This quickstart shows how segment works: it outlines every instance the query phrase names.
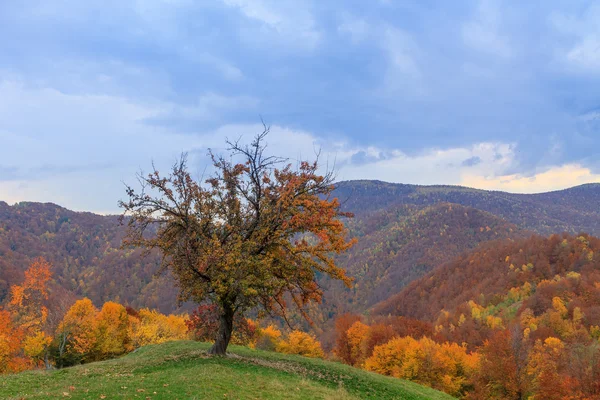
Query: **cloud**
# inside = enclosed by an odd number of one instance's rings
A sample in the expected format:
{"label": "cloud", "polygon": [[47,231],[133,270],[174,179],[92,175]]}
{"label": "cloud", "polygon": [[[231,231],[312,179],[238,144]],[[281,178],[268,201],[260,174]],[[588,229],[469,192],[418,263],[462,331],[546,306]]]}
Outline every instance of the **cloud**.
{"label": "cloud", "polygon": [[252,112],[257,118],[259,114],[259,100],[249,96],[226,96],[214,93],[204,93],[191,105],[167,104],[163,105],[163,109],[155,115],[144,120],[150,124],[167,127],[173,130],[184,132],[197,132],[201,129],[206,129],[206,126],[214,126],[224,119],[235,120],[235,113],[246,112]]}
{"label": "cloud", "polygon": [[577,11],[573,10],[557,12],[552,13],[550,20],[555,29],[563,36],[563,46],[559,47],[558,52],[560,60],[580,72],[584,72],[598,74],[600,66],[600,28],[597,22],[600,17],[600,5],[592,2]]}
{"label": "cloud", "polygon": [[537,193],[563,189],[582,184],[595,182],[600,183],[600,174],[595,174],[589,169],[577,164],[569,164],[561,166],[554,166],[545,171],[537,173],[531,176],[525,176],[517,174],[489,177],[470,175],[465,176],[460,184],[481,189],[506,191],[516,193]]}
{"label": "cloud", "polygon": [[[481,158],[477,156],[474,156],[469,158],[462,161],[461,165],[467,167],[472,167],[477,165],[481,163],[482,162]],[[495,154],[494,156],[494,160],[497,160],[502,158],[502,154]]]}
{"label": "cloud", "polygon": [[492,0],[480,0],[478,7],[471,20],[465,23],[462,28],[462,37],[466,44],[477,50],[501,57],[506,58],[512,56],[512,50],[508,38],[501,33],[501,13],[498,3]]}
{"label": "cloud", "polygon": [[[310,1],[272,0],[220,0],[226,5],[238,10],[249,19],[259,22],[265,30],[254,31],[262,38],[272,42],[273,35],[287,44],[296,47],[311,49],[318,45],[321,39],[321,34],[318,29],[310,8]],[[246,37],[243,39],[250,39],[250,37]]]}
{"label": "cloud", "polygon": [[337,27],[338,34],[349,36],[354,43],[359,43],[368,38],[371,30],[371,27],[364,19],[356,17],[348,13],[343,13],[341,17],[341,21]]}
{"label": "cloud", "polygon": [[421,72],[415,58],[416,58],[417,48],[410,35],[397,28],[389,26],[385,29],[384,38],[385,42],[384,46],[389,55],[392,68],[395,71],[410,78],[417,78],[421,77]]}

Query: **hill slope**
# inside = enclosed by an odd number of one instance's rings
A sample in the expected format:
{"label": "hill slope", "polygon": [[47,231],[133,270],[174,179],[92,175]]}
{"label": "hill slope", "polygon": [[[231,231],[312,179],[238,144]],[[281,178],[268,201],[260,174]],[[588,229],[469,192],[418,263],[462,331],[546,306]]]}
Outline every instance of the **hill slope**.
{"label": "hill slope", "polygon": [[455,204],[443,203],[424,207],[410,205],[391,206],[384,210],[366,215],[358,215],[355,220],[349,221],[351,235],[359,238],[358,243],[346,253],[338,257],[337,262],[344,267],[349,275],[355,278],[355,285],[349,290],[344,290],[339,282],[332,283],[325,280],[321,283],[327,288],[326,304],[335,303],[339,312],[360,312],[398,292],[410,282],[424,275],[441,263],[475,247],[481,243],[492,240],[511,237],[522,237],[526,234],[515,225],[507,222],[489,213]]}
{"label": "hill slope", "polygon": [[452,399],[448,395],[410,382],[374,374],[336,363],[260,351],[232,346],[230,357],[206,357],[207,344],[192,342],[171,342],[165,344],[145,347],[136,352],[120,359],[90,364],[52,372],[28,372],[10,376],[0,376],[0,398],[38,399],[57,398],[83,399],[116,398],[186,399],[191,398],[214,399],[332,399]]}
{"label": "hill slope", "polygon": [[[349,290],[325,280],[321,282],[327,289],[325,319],[340,311],[363,311],[368,307],[396,293],[409,282],[423,275],[439,264],[488,240],[520,236],[527,230],[544,234],[565,231],[575,233],[582,231],[600,235],[600,185],[586,185],[562,191],[535,195],[519,195],[448,186],[423,186],[392,184],[375,181],[351,181],[340,183],[334,194],[344,202],[343,208],[356,214],[356,218],[348,222],[352,235],[360,238],[357,246],[337,260],[356,280],[356,286]],[[24,202],[13,206],[0,202],[0,304],[5,299],[10,285],[20,282],[24,271],[34,257],[43,256],[53,263],[58,284],[75,295],[89,297],[98,305],[112,299],[131,306],[157,308],[166,313],[176,310],[177,291],[169,277],[153,278],[161,261],[156,254],[142,259],[141,251],[119,249],[126,229],[119,225],[117,217],[73,212],[56,205]]]}
{"label": "hill slope", "polygon": [[163,312],[173,311],[176,307],[176,289],[167,277],[152,279],[160,264],[160,258],[155,254],[143,258],[141,250],[121,250],[120,246],[126,230],[119,224],[118,217],[74,212],[53,204],[31,203],[25,202],[12,206],[0,201],[0,304],[7,295],[9,286],[22,280],[23,274],[33,258],[43,256],[53,264],[55,277],[59,285],[78,296],[88,296],[97,306],[111,299],[136,307],[145,306],[159,309]]}
{"label": "hill slope", "polygon": [[[373,314],[396,315],[420,319],[434,323],[439,333],[449,328],[446,336],[454,341],[480,345],[492,329],[509,326],[516,321],[531,321],[537,318],[536,328],[532,330],[532,336],[552,334],[572,338],[570,334],[576,336],[566,322],[561,322],[548,312],[563,307],[557,304],[553,298],[560,298],[565,307],[561,319],[576,319],[575,327],[589,328],[600,324],[600,257],[600,239],[589,235],[573,236],[564,234],[547,237],[535,236],[519,240],[507,240],[488,243],[441,266],[422,278],[414,281],[398,294],[375,306]],[[582,316],[573,318],[573,314]]]}

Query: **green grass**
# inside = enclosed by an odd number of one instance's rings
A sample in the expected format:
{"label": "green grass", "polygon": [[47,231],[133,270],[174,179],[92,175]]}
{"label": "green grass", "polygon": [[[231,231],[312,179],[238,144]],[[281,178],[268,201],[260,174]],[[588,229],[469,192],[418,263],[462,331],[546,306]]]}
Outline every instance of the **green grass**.
{"label": "green grass", "polygon": [[452,399],[448,395],[411,382],[382,376],[357,369],[338,363],[249,349],[244,347],[230,346],[230,354],[226,357],[209,357],[205,352],[209,344],[187,341],[182,341],[144,347],[133,353],[118,359],[88,364],[56,371],[33,371],[12,375],[0,376],[0,399],[128,399],[308,399],[348,400],[353,399]]}

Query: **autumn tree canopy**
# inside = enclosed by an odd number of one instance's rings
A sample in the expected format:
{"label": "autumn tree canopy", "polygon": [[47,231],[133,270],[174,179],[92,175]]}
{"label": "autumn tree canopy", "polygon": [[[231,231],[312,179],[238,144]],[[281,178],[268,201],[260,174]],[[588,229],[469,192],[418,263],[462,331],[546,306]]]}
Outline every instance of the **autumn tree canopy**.
{"label": "autumn tree canopy", "polygon": [[216,172],[206,181],[193,180],[184,155],[167,176],[154,169],[148,176],[139,176],[140,188],[127,187],[128,200],[120,202],[130,229],[125,244],[160,250],[163,255],[163,267],[171,270],[179,283],[180,299],[217,304],[220,316],[219,329],[211,353],[224,354],[232,334],[234,314],[257,308],[273,315],[284,316],[290,302],[302,310],[310,301],[319,301],[322,294],[315,280],[317,274],[324,274],[349,283],[344,270],[336,266],[332,255],[349,249],[354,242],[346,240],[346,230],[340,218],[351,216],[340,211],[340,202],[330,196],[333,189],[331,172],[320,176],[318,162],[301,161],[295,168],[285,159],[265,154],[265,139],[268,128],[248,145],[229,141],[228,157],[209,152]]}

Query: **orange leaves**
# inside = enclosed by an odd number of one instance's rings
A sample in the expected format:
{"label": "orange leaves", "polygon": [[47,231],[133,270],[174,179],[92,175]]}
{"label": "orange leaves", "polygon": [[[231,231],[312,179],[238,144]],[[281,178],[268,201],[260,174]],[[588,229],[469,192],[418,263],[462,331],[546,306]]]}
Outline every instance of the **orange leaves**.
{"label": "orange leaves", "polygon": [[93,305],[90,299],[85,298],[76,302],[67,312],[59,326],[57,331],[58,335],[65,336],[64,340],[68,341],[69,346],[69,350],[77,354],[81,359],[85,360],[95,347],[97,339],[95,332],[96,328],[96,316],[98,311]]}
{"label": "orange leaves", "polygon": [[567,382],[560,372],[569,361],[566,357],[565,345],[559,338],[549,337],[542,341],[537,340],[529,356],[527,368],[527,374],[533,386],[533,390],[537,393],[536,397],[550,400],[555,399],[563,399],[567,397],[571,391],[566,384]]}
{"label": "orange leaves", "polygon": [[286,339],[278,343],[277,351],[288,354],[298,354],[306,357],[319,358],[323,358],[324,353],[319,342],[314,336],[304,332],[296,330],[290,332]]}
{"label": "orange leaves", "polygon": [[18,299],[13,298],[10,304],[21,306],[24,299],[25,293],[29,290],[35,290],[39,292],[43,299],[48,299],[48,283],[52,277],[52,273],[50,270],[52,267],[48,261],[41,257],[33,261],[25,273],[25,280],[21,286],[21,293]]}
{"label": "orange leaves", "polygon": [[12,372],[16,372],[23,369],[24,360],[19,358],[19,352],[21,347],[22,333],[18,328],[13,325],[12,318],[9,312],[4,310],[0,309],[0,373]]}
{"label": "orange leaves", "polygon": [[44,258],[38,258],[33,262],[25,273],[25,279],[22,285],[15,285],[11,287],[11,299],[9,304],[20,326],[27,331],[36,332],[42,328],[46,322],[48,311],[44,303],[48,296],[48,284],[52,276],[51,270],[51,266]]}
{"label": "orange leaves", "polygon": [[465,347],[452,343],[439,344],[428,338],[417,340],[410,337],[392,339],[386,344],[375,347],[373,355],[365,361],[365,368],[372,371],[401,378],[412,380],[427,385],[454,395],[462,395],[470,383],[471,377],[474,373],[478,358],[477,354],[469,354]]}
{"label": "orange leaves", "polygon": [[125,307],[117,303],[111,302],[107,302],[103,306],[100,312],[96,317],[96,330],[97,346],[99,353],[106,357],[113,357],[125,353],[126,349],[126,344],[128,340],[128,316]]}
{"label": "orange leaves", "polygon": [[359,365],[363,362],[366,357],[365,356],[364,348],[366,344],[366,340],[368,335],[370,331],[370,327],[360,321],[356,321],[346,332],[347,336],[349,351],[350,361],[349,359],[351,365]]}
{"label": "orange leaves", "polygon": [[280,343],[282,334],[281,331],[272,325],[266,326],[268,327],[258,329],[258,336],[254,345],[255,348],[262,350],[273,351],[277,350]]}

